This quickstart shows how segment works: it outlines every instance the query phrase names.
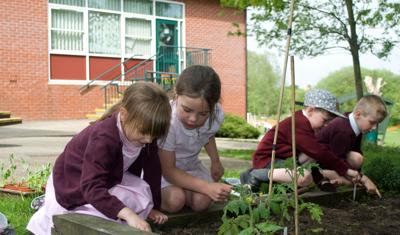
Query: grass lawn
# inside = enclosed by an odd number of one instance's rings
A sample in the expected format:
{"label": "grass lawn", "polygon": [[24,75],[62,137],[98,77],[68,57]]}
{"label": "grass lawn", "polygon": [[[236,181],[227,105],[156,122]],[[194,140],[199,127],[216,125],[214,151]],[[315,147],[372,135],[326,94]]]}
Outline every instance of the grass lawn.
{"label": "grass lawn", "polygon": [[30,207],[31,200],[36,196],[24,196],[0,193],[0,211],[7,217],[8,221],[16,231],[16,234],[29,234],[25,228],[30,218],[34,212]]}
{"label": "grass lawn", "polygon": [[400,128],[394,131],[387,131],[386,134],[384,144],[386,146],[396,147],[400,147]]}

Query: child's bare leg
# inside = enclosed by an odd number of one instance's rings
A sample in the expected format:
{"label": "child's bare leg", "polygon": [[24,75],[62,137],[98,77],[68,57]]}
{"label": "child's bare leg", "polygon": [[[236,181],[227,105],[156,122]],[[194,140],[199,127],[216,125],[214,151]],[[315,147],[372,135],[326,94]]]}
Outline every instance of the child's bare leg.
{"label": "child's bare leg", "polygon": [[171,185],[166,187],[161,190],[162,201],[161,204],[161,208],[163,211],[172,212],[170,213],[176,212],[182,209],[185,204],[186,200],[186,197],[185,192],[183,189],[176,186]]}
{"label": "child's bare leg", "polygon": [[354,151],[350,151],[347,155],[347,161],[350,166],[354,169],[360,169],[363,163],[364,158],[363,157],[360,153]]}
{"label": "child's bare leg", "polygon": [[[273,181],[281,183],[291,183],[292,181],[293,171],[286,168],[278,168],[273,170]],[[297,182],[298,186],[302,187],[307,186],[312,183],[313,180],[310,172],[306,170],[304,172],[304,176],[298,175],[297,180]]]}
{"label": "child's bare leg", "polygon": [[313,163],[316,161],[307,155],[303,153],[301,153],[298,158],[298,161],[300,165],[303,165],[309,163]]}
{"label": "child's bare leg", "polygon": [[208,209],[212,202],[212,199],[208,196],[204,194],[192,191],[186,190],[185,189],[186,199],[186,205],[190,207],[193,211],[203,211],[207,209]]}
{"label": "child's bare leg", "polygon": [[331,183],[337,184],[352,185],[352,182],[347,179],[346,178],[339,175],[336,171],[330,170],[321,170],[321,172],[324,177],[329,179]]}

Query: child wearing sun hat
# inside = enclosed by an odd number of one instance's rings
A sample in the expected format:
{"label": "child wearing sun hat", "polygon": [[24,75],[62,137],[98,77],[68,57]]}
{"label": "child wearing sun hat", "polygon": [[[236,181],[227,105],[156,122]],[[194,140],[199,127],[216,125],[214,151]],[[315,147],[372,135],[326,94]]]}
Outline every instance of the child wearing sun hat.
{"label": "child wearing sun hat", "polygon": [[[319,143],[314,133],[327,124],[330,120],[336,116],[345,117],[337,110],[338,103],[336,97],[332,95],[329,91],[321,89],[315,89],[307,92],[305,96],[303,109],[295,112],[296,157],[299,164],[305,164],[309,162],[314,161],[321,163],[325,166],[336,171],[342,176],[349,178],[360,177],[357,171],[350,169],[348,165],[344,162],[339,160],[337,156],[332,153],[327,146]],[[242,173],[240,177],[242,184],[249,184],[256,190],[261,182],[265,182],[269,181],[269,172],[271,165],[272,152],[275,148],[275,162],[273,174],[273,181],[287,183],[292,181],[292,173],[288,172],[286,168],[279,168],[281,163],[286,159],[293,156],[292,141],[292,131],[291,116],[278,123],[279,127],[276,145],[273,146],[274,135],[276,126],[267,132],[258,145],[252,157],[252,168]],[[319,172],[313,172],[305,171],[303,176],[299,176],[297,183],[300,187],[309,185],[313,180],[313,175],[316,175],[318,179],[314,179],[318,184],[322,179],[322,174],[319,178]]]}

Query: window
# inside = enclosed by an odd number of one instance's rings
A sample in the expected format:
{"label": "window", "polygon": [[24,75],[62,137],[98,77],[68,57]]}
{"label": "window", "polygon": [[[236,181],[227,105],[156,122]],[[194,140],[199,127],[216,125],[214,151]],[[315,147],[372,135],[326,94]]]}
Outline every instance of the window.
{"label": "window", "polygon": [[132,54],[151,56],[151,41],[152,37],[151,32],[151,21],[147,20],[138,19],[132,18],[126,18],[125,27],[126,27],[125,32],[125,53],[127,54],[134,55]]}
{"label": "window", "polygon": [[135,13],[139,14],[152,15],[153,13],[153,4],[152,0],[124,0],[124,11],[130,13]]}
{"label": "window", "polygon": [[120,15],[116,14],[105,13],[99,12],[89,11],[89,53],[108,54],[121,54],[120,46],[121,42],[120,37]]}
{"label": "window", "polygon": [[181,19],[183,14],[183,12],[182,5],[178,4],[169,3],[161,2],[156,2],[156,15],[159,16],[176,18]]}
{"label": "window", "polygon": [[83,51],[83,37],[84,33],[83,28],[83,13],[75,11],[67,10],[62,10],[52,9],[51,14],[51,49],[54,50],[79,51]]}
{"label": "window", "polygon": [[75,6],[81,6],[81,7],[85,6],[85,0],[49,0],[49,3],[54,3],[66,5]]}
{"label": "window", "polygon": [[105,10],[120,11],[121,9],[121,5],[120,0],[88,0],[88,6],[91,8],[103,9]]}

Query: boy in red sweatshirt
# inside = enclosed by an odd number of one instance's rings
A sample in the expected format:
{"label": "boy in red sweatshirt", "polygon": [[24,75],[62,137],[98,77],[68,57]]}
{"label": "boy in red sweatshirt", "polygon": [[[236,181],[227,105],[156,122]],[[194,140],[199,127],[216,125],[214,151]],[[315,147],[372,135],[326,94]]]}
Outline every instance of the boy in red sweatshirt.
{"label": "boy in red sweatshirt", "polygon": [[[307,91],[305,97],[303,109],[294,113],[295,117],[296,151],[299,164],[305,164],[310,158],[334,170],[340,175],[351,179],[359,177],[359,173],[351,169],[348,164],[340,160],[337,156],[332,153],[326,145],[319,143],[314,133],[324,126],[335,116],[345,117],[337,111],[337,99],[330,92],[320,89]],[[261,181],[269,182],[269,174],[271,163],[275,126],[265,134],[252,157],[253,168],[241,173],[241,184],[250,184],[256,191]],[[287,183],[292,181],[292,174],[285,168],[279,168],[279,163],[293,156],[292,141],[292,133],[291,116],[279,122],[279,129],[277,141],[275,148],[275,168],[273,172],[273,180],[277,182]],[[298,176],[298,186],[305,186],[311,183],[313,179],[311,172],[305,171],[303,176]],[[318,182],[323,178],[321,176]]]}

